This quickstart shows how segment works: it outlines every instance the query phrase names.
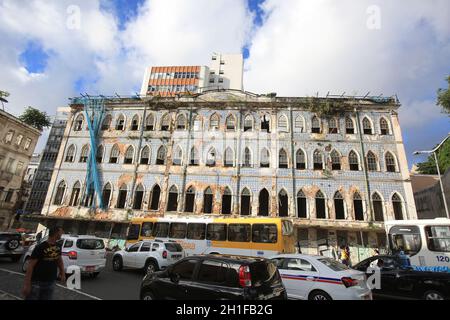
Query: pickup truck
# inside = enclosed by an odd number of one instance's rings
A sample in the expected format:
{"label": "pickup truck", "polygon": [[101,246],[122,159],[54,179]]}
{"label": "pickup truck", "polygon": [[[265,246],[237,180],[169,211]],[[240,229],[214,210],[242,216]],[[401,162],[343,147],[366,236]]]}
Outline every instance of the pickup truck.
{"label": "pickup truck", "polygon": [[407,299],[420,300],[450,300],[450,273],[442,272],[418,271],[410,266],[406,266],[399,255],[379,255],[364,260],[354,266],[353,269],[365,272],[367,276],[373,275],[373,271],[368,271],[367,268],[379,269],[381,277],[381,287],[372,289],[373,298]]}

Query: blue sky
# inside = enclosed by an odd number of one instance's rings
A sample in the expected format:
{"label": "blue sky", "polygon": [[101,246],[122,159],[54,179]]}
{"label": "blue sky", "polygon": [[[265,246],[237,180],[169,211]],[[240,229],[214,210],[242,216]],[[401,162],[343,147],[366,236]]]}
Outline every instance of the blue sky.
{"label": "blue sky", "polygon": [[[366,24],[374,10],[371,0],[320,1],[300,0],[102,0],[57,0],[41,2],[37,0],[0,0],[0,37],[3,41],[3,48],[0,54],[0,89],[11,92],[6,109],[18,114],[29,104],[53,114],[57,107],[66,105],[69,98],[83,92],[111,95],[115,93],[132,94],[139,90],[145,66],[168,64],[207,64],[211,52],[242,52],[246,60],[244,80],[245,89],[254,92],[277,92],[279,96],[300,96],[343,92],[364,94],[370,91],[374,94],[398,95],[402,104],[400,119],[407,154],[410,164],[417,160],[411,155],[415,149],[428,149],[441,140],[450,130],[449,116],[443,115],[435,103],[437,89],[446,87],[445,77],[450,73],[450,3],[446,0],[422,1],[418,0],[378,1],[374,11],[379,12],[381,29],[370,29]],[[69,8],[74,5],[80,10],[80,28],[71,29],[66,26]],[[46,137],[44,133],[38,148],[42,148]],[[17,23],[26,20],[27,24]]]}

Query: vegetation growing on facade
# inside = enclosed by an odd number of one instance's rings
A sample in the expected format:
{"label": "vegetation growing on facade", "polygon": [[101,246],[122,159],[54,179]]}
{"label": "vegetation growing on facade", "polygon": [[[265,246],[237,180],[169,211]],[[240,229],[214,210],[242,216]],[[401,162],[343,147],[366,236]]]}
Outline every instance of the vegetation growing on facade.
{"label": "vegetation growing on facade", "polygon": [[51,124],[51,119],[46,113],[32,107],[27,107],[26,109],[19,118],[20,120],[29,125],[41,131],[45,128],[48,128]]}
{"label": "vegetation growing on facade", "polygon": [[447,79],[446,79],[449,85],[449,88],[445,89],[439,89],[437,95],[438,93],[437,101],[437,105],[442,107],[444,112],[450,115],[450,76],[448,76]]}

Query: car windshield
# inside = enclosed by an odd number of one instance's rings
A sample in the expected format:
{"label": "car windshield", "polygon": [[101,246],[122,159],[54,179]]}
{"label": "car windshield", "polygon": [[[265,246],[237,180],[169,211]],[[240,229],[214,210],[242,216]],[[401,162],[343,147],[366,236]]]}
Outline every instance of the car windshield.
{"label": "car windshield", "polygon": [[168,251],[173,252],[182,252],[183,250],[182,246],[178,243],[165,243],[165,246]]}
{"label": "car windshield", "polygon": [[317,260],[322,263],[332,270],[335,271],[341,271],[348,270],[349,268],[349,267],[337,261],[330,258],[321,258]]}
{"label": "car windshield", "polygon": [[98,250],[103,249],[105,248],[103,240],[99,239],[81,239],[77,240],[77,246],[79,249],[90,250]]}

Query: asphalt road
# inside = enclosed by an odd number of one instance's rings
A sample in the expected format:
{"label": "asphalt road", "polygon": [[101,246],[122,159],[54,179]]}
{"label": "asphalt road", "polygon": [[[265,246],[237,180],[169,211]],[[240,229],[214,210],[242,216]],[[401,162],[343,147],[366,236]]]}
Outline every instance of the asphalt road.
{"label": "asphalt road", "polygon": [[[55,298],[60,299],[93,299],[98,298],[104,300],[138,300],[140,285],[143,275],[143,271],[127,270],[119,272],[113,271],[111,261],[111,254],[108,253],[106,269],[96,278],[82,277],[81,284],[81,292],[88,294],[88,295],[77,294],[71,290],[60,288],[55,292]],[[20,297],[20,289],[23,282],[23,278],[21,270],[21,262],[14,263],[7,259],[0,258],[0,291],[6,292]],[[2,269],[12,271],[13,273],[2,271]]]}

